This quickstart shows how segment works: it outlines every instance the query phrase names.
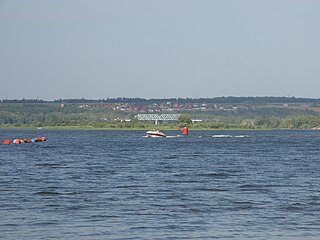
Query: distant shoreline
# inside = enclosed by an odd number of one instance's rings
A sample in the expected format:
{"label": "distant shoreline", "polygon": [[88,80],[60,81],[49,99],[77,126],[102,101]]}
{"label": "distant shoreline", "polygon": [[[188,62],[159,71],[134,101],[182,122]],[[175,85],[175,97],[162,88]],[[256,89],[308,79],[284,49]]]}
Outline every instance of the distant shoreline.
{"label": "distant shoreline", "polygon": [[[8,127],[0,126],[1,131],[2,130],[35,130],[39,131],[48,130],[87,130],[87,131],[91,130],[96,131],[96,130],[107,131],[145,131],[150,130],[150,128],[100,128],[90,127],[70,126],[54,126],[56,127],[48,126],[44,126],[40,128],[42,129],[38,129],[38,127],[29,126],[23,127],[25,126],[17,127],[12,126]],[[320,129],[314,129],[310,128],[310,129],[288,128],[217,128],[213,129],[203,128],[189,128],[189,131],[241,131],[239,130],[248,131],[259,131],[280,130],[320,130]],[[171,128],[159,126],[155,128],[165,131],[180,131],[182,132],[182,128],[181,131],[176,128]]]}

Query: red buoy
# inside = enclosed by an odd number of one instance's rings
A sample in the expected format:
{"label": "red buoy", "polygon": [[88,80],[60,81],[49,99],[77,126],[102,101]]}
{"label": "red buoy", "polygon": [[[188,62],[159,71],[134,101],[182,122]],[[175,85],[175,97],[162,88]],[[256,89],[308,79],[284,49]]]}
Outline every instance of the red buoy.
{"label": "red buoy", "polygon": [[27,143],[32,143],[32,139],[31,138],[27,138],[22,140],[24,141],[22,142]]}
{"label": "red buoy", "polygon": [[13,142],[13,144],[20,144],[21,142],[21,140],[19,139],[14,139]]}
{"label": "red buoy", "polygon": [[39,138],[35,138],[34,141],[37,142],[41,142],[46,141],[46,138],[44,137],[37,137]]}
{"label": "red buoy", "polygon": [[5,139],[3,142],[4,145],[9,145],[10,144],[10,140],[9,139]]}
{"label": "red buoy", "polygon": [[186,127],[183,128],[183,133],[181,134],[185,135],[188,135],[188,128]]}

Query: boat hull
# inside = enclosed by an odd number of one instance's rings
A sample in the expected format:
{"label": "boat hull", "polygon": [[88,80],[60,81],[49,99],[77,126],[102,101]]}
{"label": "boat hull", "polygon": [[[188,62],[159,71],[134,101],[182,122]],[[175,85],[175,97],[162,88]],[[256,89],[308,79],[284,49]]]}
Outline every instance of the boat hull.
{"label": "boat hull", "polygon": [[159,131],[148,131],[147,133],[146,131],[146,136],[149,137],[163,137],[161,138],[166,137],[166,134],[163,133]]}

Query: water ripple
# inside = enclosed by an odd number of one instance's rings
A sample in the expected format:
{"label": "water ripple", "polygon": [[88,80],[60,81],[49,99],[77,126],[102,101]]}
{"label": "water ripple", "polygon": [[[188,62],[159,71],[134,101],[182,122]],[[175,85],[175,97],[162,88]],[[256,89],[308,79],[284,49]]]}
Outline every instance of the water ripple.
{"label": "water ripple", "polygon": [[[95,239],[160,239],[202,239],[297,239],[316,240],[320,235],[319,221],[320,217],[320,186],[319,133],[314,131],[195,131],[185,138],[154,139],[142,138],[145,131],[56,131],[46,130],[47,141],[40,145],[8,146],[1,146],[0,167],[0,239],[18,240],[63,239],[78,240]],[[8,131],[9,137],[19,134],[30,135],[30,130]]]}

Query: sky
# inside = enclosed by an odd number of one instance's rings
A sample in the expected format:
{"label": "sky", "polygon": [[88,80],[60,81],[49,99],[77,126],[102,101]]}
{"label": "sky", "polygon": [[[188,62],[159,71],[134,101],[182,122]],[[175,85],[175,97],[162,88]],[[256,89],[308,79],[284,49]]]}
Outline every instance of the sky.
{"label": "sky", "polygon": [[0,99],[38,99],[49,100],[75,98],[101,99],[121,97],[164,98],[178,97],[205,98],[225,96],[274,96],[320,98],[320,1],[316,0],[27,0],[0,0]]}

